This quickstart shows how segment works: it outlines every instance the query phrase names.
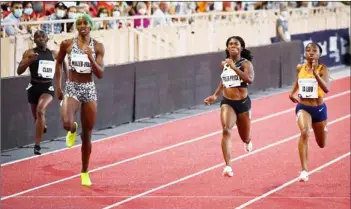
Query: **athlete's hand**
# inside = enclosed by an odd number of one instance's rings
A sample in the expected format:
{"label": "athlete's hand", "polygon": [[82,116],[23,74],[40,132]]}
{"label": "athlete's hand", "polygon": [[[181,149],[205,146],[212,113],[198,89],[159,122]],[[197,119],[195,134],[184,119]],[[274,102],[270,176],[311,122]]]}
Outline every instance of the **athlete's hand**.
{"label": "athlete's hand", "polygon": [[299,101],[299,99],[295,96],[293,94],[289,94],[289,96],[290,100],[294,103],[298,103]]}
{"label": "athlete's hand", "polygon": [[38,60],[39,54],[38,53],[34,53],[30,55],[29,56],[30,63],[31,62]]}
{"label": "athlete's hand", "polygon": [[223,69],[226,63],[225,61],[222,61],[220,65],[221,69]]}
{"label": "athlete's hand", "polygon": [[231,67],[233,67],[234,63],[233,60],[228,58],[228,59],[225,60],[226,63]]}
{"label": "athlete's hand", "polygon": [[216,102],[217,96],[213,95],[208,97],[204,100],[204,103],[208,105],[209,105],[213,103],[215,100]]}
{"label": "athlete's hand", "polygon": [[93,58],[92,53],[92,49],[90,47],[86,46],[83,48],[83,51],[87,54],[89,59],[92,59]]}
{"label": "athlete's hand", "polygon": [[63,100],[63,93],[61,88],[56,88],[56,95],[58,100]]}

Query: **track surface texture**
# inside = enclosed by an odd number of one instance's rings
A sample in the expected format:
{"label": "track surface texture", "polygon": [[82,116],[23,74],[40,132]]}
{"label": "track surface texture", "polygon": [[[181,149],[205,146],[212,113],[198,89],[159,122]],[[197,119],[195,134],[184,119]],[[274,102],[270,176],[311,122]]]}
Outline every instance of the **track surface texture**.
{"label": "track surface texture", "polygon": [[300,169],[297,145],[299,134],[295,116],[295,105],[289,100],[287,92],[256,99],[252,105],[252,139],[254,148],[251,153],[246,153],[235,127],[232,132],[232,164],[235,175],[231,178],[226,178],[221,175],[224,165],[220,146],[221,136],[221,127],[218,108],[205,113],[130,132],[94,142],[90,166],[90,176],[93,183],[92,187],[81,187],[80,182],[80,144],[70,149],[63,149],[45,154],[39,157],[30,157],[2,164],[1,171],[1,209],[47,209],[51,208],[68,209],[106,209],[110,208],[137,209],[211,209],[257,208],[270,209],[280,208],[289,209],[332,208],[345,209],[350,207],[350,76],[333,81],[331,91],[326,98],[328,109],[328,135],[327,146],[322,149],[318,147],[312,132],[309,141],[309,161],[310,181],[302,183],[297,181]]}

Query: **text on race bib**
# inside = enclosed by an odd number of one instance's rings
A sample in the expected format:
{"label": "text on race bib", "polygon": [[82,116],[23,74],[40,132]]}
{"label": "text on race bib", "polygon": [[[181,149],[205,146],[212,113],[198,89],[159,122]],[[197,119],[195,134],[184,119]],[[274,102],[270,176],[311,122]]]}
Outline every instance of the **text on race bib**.
{"label": "text on race bib", "polygon": [[236,87],[241,85],[242,80],[241,79],[234,70],[229,67],[230,66],[225,66],[221,75],[222,83],[226,88],[232,87]]}
{"label": "text on race bib", "polygon": [[39,60],[38,72],[38,76],[43,78],[47,78],[52,79],[54,77],[55,71],[55,63],[54,61],[46,60]]}
{"label": "text on race bib", "polygon": [[73,54],[71,57],[71,63],[72,68],[74,68],[76,72],[81,73],[91,73],[91,63],[89,59],[88,60],[88,55],[84,54]]}
{"label": "text on race bib", "polygon": [[299,88],[299,94],[301,97],[302,98],[318,98],[318,84],[317,80],[313,78],[308,78],[310,79],[300,79],[298,80]]}

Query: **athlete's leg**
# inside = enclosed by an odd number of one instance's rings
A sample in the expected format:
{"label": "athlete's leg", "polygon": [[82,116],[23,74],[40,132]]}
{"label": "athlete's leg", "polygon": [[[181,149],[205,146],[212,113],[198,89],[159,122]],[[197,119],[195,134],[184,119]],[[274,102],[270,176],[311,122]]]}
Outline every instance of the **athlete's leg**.
{"label": "athlete's leg", "polygon": [[36,115],[37,115],[36,112],[37,107],[39,99],[39,97],[37,93],[37,91],[35,91],[35,86],[32,86],[30,83],[28,88],[27,86],[27,92],[28,102],[30,106],[31,111],[34,121],[35,124],[37,118]]}
{"label": "athlete's leg", "polygon": [[326,146],[327,136],[327,108],[326,104],[321,105],[323,106],[317,108],[316,115],[314,116],[314,120],[312,124],[313,132],[314,130],[315,138],[317,143],[320,148],[324,148]]}
{"label": "athlete's leg", "polygon": [[[230,106],[226,104],[222,104],[221,107],[221,111],[220,115],[222,127],[222,139],[221,144],[223,156],[227,167],[226,166],[225,170],[231,168],[231,155],[232,146],[231,133],[232,129],[235,124],[236,120],[236,114],[231,106]],[[224,171],[224,175],[226,175],[225,173],[227,172],[232,173],[231,169],[229,170],[231,171]],[[232,176],[232,174],[229,175]]]}
{"label": "athlete's leg", "polygon": [[[37,113],[36,115],[37,104],[30,104],[30,106],[32,114],[34,121],[34,123],[36,123],[37,115],[36,117]],[[43,133],[46,133],[47,129],[47,127],[44,123],[44,128]]]}
{"label": "athlete's leg", "polygon": [[79,107],[79,101],[74,98],[70,97],[65,97],[63,100],[61,110],[61,115],[63,123],[63,128],[67,131],[69,131],[73,133],[76,132],[76,127],[74,124],[74,116],[76,113]]}
{"label": "athlete's leg", "polygon": [[82,133],[81,137],[82,141],[82,145],[81,149],[82,155],[82,184],[87,186],[91,185],[91,183],[89,177],[83,177],[83,175],[87,175],[90,157],[92,147],[91,142],[91,137],[93,128],[96,120],[97,106],[96,101],[92,102],[83,103],[81,109],[81,113]]}
{"label": "athlete's leg", "polygon": [[302,171],[299,177],[300,182],[301,181],[307,181],[308,179],[308,172],[307,174],[308,168],[307,164],[308,158],[308,139],[310,134],[310,130],[312,125],[312,119],[310,114],[304,110],[303,111],[302,109],[298,111],[297,116],[297,122],[301,133],[298,145],[299,154]]}
{"label": "athlete's leg", "polygon": [[61,116],[63,124],[64,129],[68,132],[66,138],[66,145],[71,148],[74,144],[76,139],[77,124],[78,123],[74,122],[74,117],[79,107],[80,102],[74,98],[72,97],[65,97],[63,100],[61,110]]}
{"label": "athlete's leg", "polygon": [[37,104],[30,104],[31,111],[34,121],[35,122],[37,118],[36,115]]}
{"label": "athlete's leg", "polygon": [[240,134],[241,139],[245,144],[245,148],[247,152],[250,152],[252,149],[251,137],[250,133],[251,121],[250,111],[246,112],[238,114],[237,119],[236,125],[237,125],[239,136]]}
{"label": "athlete's leg", "polygon": [[39,145],[43,134],[43,132],[45,125],[45,114],[49,104],[52,102],[53,98],[53,96],[49,94],[42,94],[39,99],[38,106],[37,104],[36,111],[36,143]]}
{"label": "athlete's leg", "polygon": [[[40,97],[37,105],[35,105],[36,106],[35,113],[35,127],[36,125],[35,134],[35,145],[36,143],[35,150],[35,154],[41,154],[40,151],[40,146],[41,141],[45,126],[45,115],[48,105],[52,102],[53,98],[52,95],[44,93]],[[32,107],[35,106],[33,104]],[[32,108],[32,112],[33,114],[33,110]]]}
{"label": "athlete's leg", "polygon": [[320,148],[324,148],[326,146],[327,136],[327,122],[325,119],[325,121],[314,123],[312,125],[313,130],[315,135],[316,141],[318,145]]}
{"label": "athlete's leg", "polygon": [[297,114],[297,120],[298,126],[301,132],[300,137],[298,144],[299,153],[302,170],[308,170],[307,166],[308,154],[308,139],[310,134],[310,130],[312,125],[312,120],[311,115],[307,112],[303,110],[299,110],[299,112]]}
{"label": "athlete's leg", "polygon": [[89,103],[84,103],[82,104],[81,113],[82,133],[81,137],[82,139],[82,163],[83,161],[82,168],[82,172],[86,172],[88,171],[89,159],[91,151],[91,137],[93,128],[96,120],[97,106],[96,102],[87,102]]}

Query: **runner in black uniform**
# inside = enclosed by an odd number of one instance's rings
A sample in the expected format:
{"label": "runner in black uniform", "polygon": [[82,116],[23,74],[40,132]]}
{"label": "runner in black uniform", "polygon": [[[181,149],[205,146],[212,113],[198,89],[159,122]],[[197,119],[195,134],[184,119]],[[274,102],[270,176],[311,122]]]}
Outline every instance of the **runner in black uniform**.
{"label": "runner in black uniform", "polygon": [[21,61],[18,66],[17,71],[18,75],[23,74],[29,66],[30,72],[31,80],[27,88],[28,101],[31,107],[31,109],[35,122],[35,139],[34,154],[39,155],[41,154],[40,150],[41,150],[40,144],[43,133],[46,133],[47,128],[45,124],[45,113],[49,104],[52,102],[54,95],[54,89],[52,85],[52,80],[54,76],[55,72],[55,63],[54,61],[57,53],[47,48],[47,44],[48,40],[47,34],[43,31],[40,30],[34,33],[34,41],[37,47],[30,49],[26,50]]}
{"label": "runner in black uniform", "polygon": [[235,124],[237,125],[238,132],[247,152],[251,152],[253,148],[250,132],[251,122],[251,100],[248,94],[247,86],[253,83],[254,77],[254,72],[252,64],[252,56],[250,51],[246,49],[244,40],[238,36],[234,36],[227,39],[226,44],[226,60],[221,63],[222,72],[221,76],[221,80],[214,94],[208,97],[203,101],[207,104],[211,104],[216,100],[218,95],[222,93],[224,98],[221,102],[221,111],[220,115],[222,127],[222,151],[226,166],[223,171],[223,175],[229,177],[233,177],[233,171],[231,165],[231,151],[232,147],[231,138],[231,131]]}

